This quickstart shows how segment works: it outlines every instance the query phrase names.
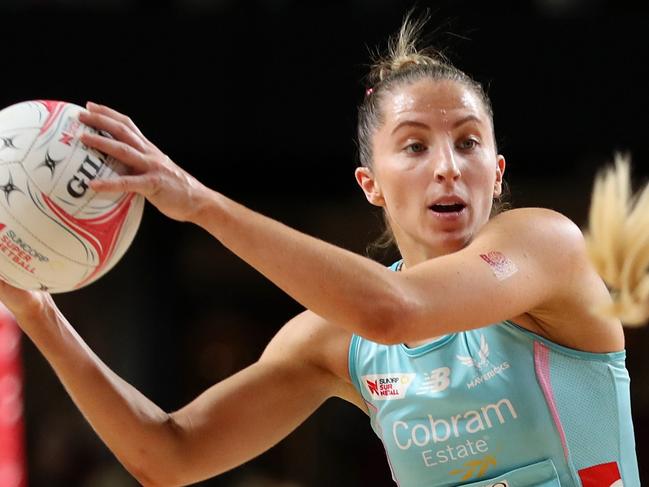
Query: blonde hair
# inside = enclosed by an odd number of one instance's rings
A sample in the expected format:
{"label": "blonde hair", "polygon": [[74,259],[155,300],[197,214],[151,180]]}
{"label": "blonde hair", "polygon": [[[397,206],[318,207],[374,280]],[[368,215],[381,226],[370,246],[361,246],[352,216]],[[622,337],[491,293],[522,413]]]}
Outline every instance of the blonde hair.
{"label": "blonde hair", "polygon": [[625,325],[636,326],[645,324],[649,317],[649,184],[636,193],[632,194],[630,159],[628,155],[615,154],[615,165],[600,172],[596,178],[592,196],[586,242],[589,256],[595,267],[611,291],[613,302],[596,310],[604,315],[618,317]]}
{"label": "blonde hair", "polygon": [[375,58],[367,80],[373,85],[382,82],[395,74],[407,68],[412,68],[416,66],[431,66],[450,65],[449,61],[441,53],[430,48],[418,49],[419,38],[429,17],[425,16],[413,20],[411,12],[406,15],[398,33],[388,40],[387,55]]}

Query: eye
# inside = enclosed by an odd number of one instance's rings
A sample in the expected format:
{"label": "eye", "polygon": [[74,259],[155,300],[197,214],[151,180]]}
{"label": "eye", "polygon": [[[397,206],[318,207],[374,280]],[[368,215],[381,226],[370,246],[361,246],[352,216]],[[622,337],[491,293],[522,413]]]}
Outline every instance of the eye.
{"label": "eye", "polygon": [[476,148],[479,143],[476,139],[472,138],[468,138],[463,140],[458,144],[459,149],[464,150],[471,150],[475,148]]}
{"label": "eye", "polygon": [[427,147],[423,144],[419,142],[414,142],[412,143],[407,145],[404,149],[406,153],[420,153],[425,151]]}

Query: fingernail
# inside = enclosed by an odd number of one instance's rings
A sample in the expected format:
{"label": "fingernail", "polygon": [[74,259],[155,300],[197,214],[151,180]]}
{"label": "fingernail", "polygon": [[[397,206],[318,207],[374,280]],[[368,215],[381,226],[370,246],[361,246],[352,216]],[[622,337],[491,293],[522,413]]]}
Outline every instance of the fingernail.
{"label": "fingernail", "polygon": [[89,100],[86,104],[86,107],[89,108],[96,107],[97,105],[97,104],[90,101]]}

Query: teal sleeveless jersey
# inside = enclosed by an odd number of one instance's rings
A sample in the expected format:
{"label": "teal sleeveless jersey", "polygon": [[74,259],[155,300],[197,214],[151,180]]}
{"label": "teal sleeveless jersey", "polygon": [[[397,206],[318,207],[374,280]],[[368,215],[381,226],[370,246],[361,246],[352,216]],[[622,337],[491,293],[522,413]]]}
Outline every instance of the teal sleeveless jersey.
{"label": "teal sleeveless jersey", "polygon": [[409,348],[402,344],[382,345],[353,335],[349,352],[350,374],[369,411],[372,427],[384,445],[394,480],[400,487],[466,486],[479,487],[575,487],[639,487],[639,480],[630,405],[629,376],[625,366],[625,352],[599,354],[578,351],[561,346],[507,321],[480,328],[452,334],[415,348]]}

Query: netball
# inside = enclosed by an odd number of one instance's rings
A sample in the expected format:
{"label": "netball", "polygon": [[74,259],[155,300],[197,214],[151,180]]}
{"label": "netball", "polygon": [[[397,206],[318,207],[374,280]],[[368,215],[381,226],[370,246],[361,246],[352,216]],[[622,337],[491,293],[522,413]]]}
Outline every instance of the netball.
{"label": "netball", "polygon": [[25,289],[38,289],[56,293],[74,290],[90,284],[108,272],[122,257],[130,245],[140,224],[144,203],[144,197],[128,193],[96,193],[88,186],[92,179],[109,179],[124,172],[123,167],[111,158],[84,145],[78,138],[83,132],[97,132],[78,121],[79,106],[61,101],[37,100],[18,103],[0,110],[0,277],[15,286]]}

